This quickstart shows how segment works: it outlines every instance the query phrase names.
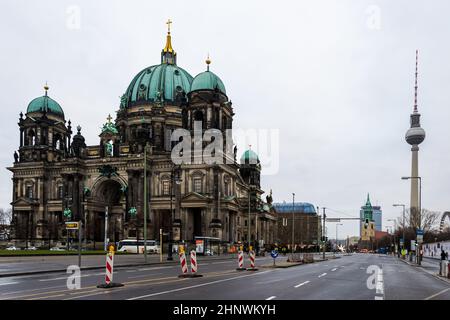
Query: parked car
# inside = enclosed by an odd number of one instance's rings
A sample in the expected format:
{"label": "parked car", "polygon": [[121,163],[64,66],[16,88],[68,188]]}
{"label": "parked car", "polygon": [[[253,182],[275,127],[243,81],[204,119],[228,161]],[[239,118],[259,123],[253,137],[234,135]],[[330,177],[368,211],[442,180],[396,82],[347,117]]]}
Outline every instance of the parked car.
{"label": "parked car", "polygon": [[36,251],[38,249],[36,247],[32,246],[30,248],[29,246],[26,250]]}
{"label": "parked car", "polygon": [[6,250],[11,251],[22,250],[19,248],[14,247],[16,246],[9,246],[11,247],[7,247]]}
{"label": "parked car", "polygon": [[52,251],[64,251],[66,250],[58,247],[53,247],[49,250]]}

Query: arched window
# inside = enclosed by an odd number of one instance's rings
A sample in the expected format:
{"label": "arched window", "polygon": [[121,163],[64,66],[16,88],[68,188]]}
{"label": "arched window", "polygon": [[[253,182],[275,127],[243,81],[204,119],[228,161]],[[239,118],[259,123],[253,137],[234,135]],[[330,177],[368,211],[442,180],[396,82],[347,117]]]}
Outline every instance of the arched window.
{"label": "arched window", "polygon": [[28,133],[28,144],[32,146],[34,146],[35,145],[35,141],[36,137],[35,133],[33,129],[30,129]]}
{"label": "arched window", "polygon": [[203,128],[204,124],[204,116],[202,111],[198,110],[199,111],[195,111],[194,116],[194,121],[197,122],[201,122]]}

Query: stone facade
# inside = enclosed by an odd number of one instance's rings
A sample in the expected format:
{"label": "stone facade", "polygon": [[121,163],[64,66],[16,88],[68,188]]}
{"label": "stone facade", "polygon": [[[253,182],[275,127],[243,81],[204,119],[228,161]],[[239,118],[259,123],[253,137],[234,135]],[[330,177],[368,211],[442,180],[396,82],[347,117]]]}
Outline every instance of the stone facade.
{"label": "stone facade", "polygon": [[[14,165],[8,169],[13,173],[13,226],[12,238],[19,242],[28,240],[37,243],[64,242],[66,238],[65,222],[69,220],[81,221],[87,243],[103,243],[105,234],[105,215],[108,211],[108,237],[112,243],[127,238],[144,238],[144,185],[146,179],[148,204],[147,231],[148,239],[159,239],[160,228],[166,233],[172,233],[174,241],[193,241],[197,235],[219,238],[222,243],[247,242],[249,210],[252,221],[258,220],[258,235],[254,234],[257,228],[250,228],[251,238],[273,243],[276,226],[276,220],[272,206],[261,200],[260,165],[244,158],[238,163],[235,150],[229,150],[234,142],[228,141],[225,133],[233,127],[234,108],[223,89],[204,87],[191,92],[190,86],[195,79],[187,75],[182,85],[176,85],[182,69],[177,67],[169,33],[170,48],[162,51],[162,64],[144,71],[136,94],[135,78],[121,100],[120,107],[114,120],[110,116],[104,125],[97,145],[86,146],[80,127],[72,138],[71,122],[66,122],[62,110],[49,108],[47,94],[42,98],[42,107],[33,102],[33,108],[19,118],[20,144]],[[171,153],[177,144],[172,139],[173,131],[183,128],[193,136],[196,125],[203,136],[207,130],[215,129],[224,135],[223,163],[207,163],[192,156],[192,162],[175,164]],[[159,75],[157,87],[152,89],[153,80],[146,86],[142,83],[151,72],[155,72],[162,67],[165,76]],[[192,146],[196,143],[204,148],[208,143],[194,139]],[[71,212],[71,217],[65,216],[63,212]],[[144,177],[144,165],[148,173]]]}

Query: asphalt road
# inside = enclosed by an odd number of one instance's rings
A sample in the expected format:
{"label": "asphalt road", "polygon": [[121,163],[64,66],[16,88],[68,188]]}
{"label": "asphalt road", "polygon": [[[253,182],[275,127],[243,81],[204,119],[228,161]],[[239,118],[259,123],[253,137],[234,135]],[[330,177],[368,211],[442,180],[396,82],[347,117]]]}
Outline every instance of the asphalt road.
{"label": "asphalt road", "polygon": [[[95,287],[104,282],[104,273],[99,270],[81,271],[81,290],[68,290],[66,285],[68,274],[59,273],[0,278],[0,299],[31,299],[72,300],[76,299],[87,300],[139,300],[143,299],[178,300],[306,300],[314,299],[325,300],[388,300],[409,299],[450,300],[450,284],[433,276],[419,268],[408,265],[395,257],[366,254],[356,254],[330,260],[283,269],[261,268],[257,271],[236,271],[237,264],[235,260],[215,261],[204,261],[199,263],[199,273],[204,275],[200,278],[181,279],[177,277],[181,271],[179,265],[168,265],[122,268],[116,270],[114,274],[114,282],[123,283],[125,287],[110,289],[99,289]],[[269,257],[257,258],[257,266],[270,265],[273,260]]]}

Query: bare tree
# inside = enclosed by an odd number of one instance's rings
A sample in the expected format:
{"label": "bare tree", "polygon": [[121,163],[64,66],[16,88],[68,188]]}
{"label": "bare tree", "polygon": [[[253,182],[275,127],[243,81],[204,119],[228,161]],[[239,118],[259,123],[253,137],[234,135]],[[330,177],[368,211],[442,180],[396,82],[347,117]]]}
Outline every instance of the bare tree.
{"label": "bare tree", "polygon": [[414,230],[418,229],[419,225],[421,226],[425,233],[432,232],[436,232],[439,228],[441,213],[435,211],[431,211],[427,209],[422,209],[421,219],[421,223],[419,224],[419,220],[418,215],[414,214],[414,211],[411,216],[411,212],[408,208],[405,212],[405,225],[403,225],[403,217],[398,217],[397,219],[398,225],[400,229],[406,228],[406,229],[410,228]]}
{"label": "bare tree", "polygon": [[12,220],[12,212],[11,208],[6,209],[2,208],[0,208],[0,225],[10,225]]}

